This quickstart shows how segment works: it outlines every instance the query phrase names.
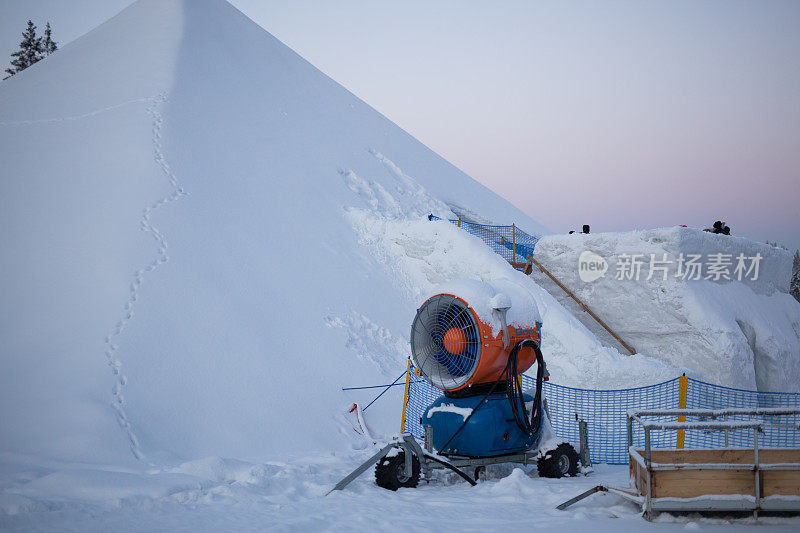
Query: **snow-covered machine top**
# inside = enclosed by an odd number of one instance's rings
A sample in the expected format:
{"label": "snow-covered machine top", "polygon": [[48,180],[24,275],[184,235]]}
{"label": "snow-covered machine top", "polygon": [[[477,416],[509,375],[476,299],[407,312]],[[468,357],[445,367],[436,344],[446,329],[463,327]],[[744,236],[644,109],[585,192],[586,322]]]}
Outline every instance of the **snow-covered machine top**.
{"label": "snow-covered machine top", "polygon": [[[506,369],[511,350],[516,343],[526,339],[539,340],[539,314],[535,301],[515,283],[501,281],[493,284],[471,280],[457,280],[440,287],[438,293],[427,299],[418,310],[411,329],[412,356],[425,379],[438,388],[453,391],[481,383],[493,382],[500,379]],[[523,372],[532,365],[536,357],[534,351],[523,347],[518,356],[518,371]]]}

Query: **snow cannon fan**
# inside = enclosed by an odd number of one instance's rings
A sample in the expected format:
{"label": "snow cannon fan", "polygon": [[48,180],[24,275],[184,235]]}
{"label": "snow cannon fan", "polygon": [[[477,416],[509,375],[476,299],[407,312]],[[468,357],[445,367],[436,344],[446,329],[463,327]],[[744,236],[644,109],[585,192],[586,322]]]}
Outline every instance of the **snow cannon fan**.
{"label": "snow cannon fan", "polygon": [[[480,384],[497,382],[506,369],[511,351],[516,344],[524,340],[531,340],[538,344],[539,336],[539,326],[534,319],[521,327],[511,327],[506,324],[506,313],[510,306],[508,299],[502,297],[496,298],[494,312],[502,325],[502,329],[498,334],[493,333],[492,327],[481,320],[473,308],[463,299],[451,294],[438,294],[428,299],[418,310],[411,329],[411,346],[414,363],[426,380],[439,389],[450,392],[468,389]],[[517,370],[521,374],[536,361],[536,354],[532,348],[524,348],[518,353]]]}
{"label": "snow cannon fan", "polygon": [[[527,451],[538,441],[542,425],[541,390],[546,371],[538,342],[540,325],[534,316],[526,323],[507,326],[506,317],[512,301],[501,293],[489,301],[495,324],[499,323],[502,327],[496,332],[467,301],[453,294],[442,293],[427,299],[418,310],[411,329],[412,356],[416,367],[427,381],[445,393],[422,414],[421,425],[425,428],[426,438],[440,454],[473,457],[487,457]],[[522,393],[521,374],[538,361],[535,397]],[[484,294],[495,294],[494,288],[486,283]],[[519,299],[531,297],[520,293]],[[532,404],[530,415],[527,407]]]}
{"label": "snow cannon fan", "polygon": [[[540,477],[560,477],[578,473],[578,454],[568,442],[560,441],[551,450],[546,447],[554,441],[543,407],[542,386],[547,374],[539,343],[541,325],[535,301],[529,292],[512,281],[502,280],[492,283],[456,279],[446,289],[425,301],[418,309],[411,328],[411,350],[416,372],[445,393],[423,411],[420,422],[424,430],[425,451],[411,434],[404,434],[401,441],[390,443],[336,486],[341,488],[375,460],[375,483],[390,490],[417,486],[421,475],[429,476],[432,469],[445,467],[474,484],[476,483],[457,467],[474,466],[476,479],[487,464],[506,463],[537,464]],[[537,366],[534,395],[523,393],[521,373],[532,366],[535,361]],[[517,305],[510,316],[514,327],[507,325],[508,312],[512,307],[512,296]],[[470,294],[466,299],[450,292]]]}

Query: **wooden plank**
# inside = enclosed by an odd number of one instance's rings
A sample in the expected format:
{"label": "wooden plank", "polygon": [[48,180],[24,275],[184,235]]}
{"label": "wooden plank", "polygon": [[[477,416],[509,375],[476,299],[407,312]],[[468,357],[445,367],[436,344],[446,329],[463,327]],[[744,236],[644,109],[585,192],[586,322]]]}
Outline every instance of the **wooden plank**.
{"label": "wooden plank", "polygon": [[751,470],[696,470],[692,471],[652,471],[653,481],[653,498],[659,498],[666,497],[689,498],[707,495],[720,495],[741,494],[755,496],[754,475]]}
{"label": "wooden plank", "polygon": [[637,480],[639,489],[641,495],[646,495],[647,491],[647,472],[645,468],[637,464],[638,472]]}
{"label": "wooden plank", "polygon": [[524,274],[529,275],[532,271],[532,264],[530,261],[526,262],[509,261],[511,266],[516,269],[522,269]]}
{"label": "wooden plank", "polygon": [[634,461],[630,461],[630,470],[629,468],[630,478],[634,486],[640,495],[644,495],[646,492],[646,470],[638,463]]}
{"label": "wooden plank", "polygon": [[638,465],[633,460],[629,458],[629,479],[633,486],[638,489],[638,485],[636,482],[637,473],[638,469],[637,470]]}
{"label": "wooden plank", "polygon": [[642,491],[642,487],[639,479],[640,475],[639,471],[641,466],[633,460],[629,460],[629,480],[641,495]]}
{"label": "wooden plank", "polygon": [[[710,463],[753,463],[754,459],[753,449],[732,449],[695,449],[673,450],[651,450],[651,460],[655,463],[680,463],[687,464]],[[759,448],[759,463],[800,463],[800,449]]]}
{"label": "wooden plank", "polygon": [[762,481],[762,497],[777,495],[781,495],[800,496],[800,472],[796,471],[761,471]]}
{"label": "wooden plank", "polygon": [[[682,470],[652,471],[653,487],[652,497],[657,498],[671,497],[682,498],[689,498],[707,495],[724,495],[739,494],[755,496],[755,477],[753,471],[748,468],[739,470]],[[688,464],[711,464],[728,463],[748,465],[753,463],[754,455],[752,449],[703,449],[701,450],[651,450],[651,456],[653,463]],[[761,497],[777,495],[800,496],[800,471],[761,471]],[[800,449],[776,449],[759,449],[759,463],[783,463],[800,464]],[[639,464],[631,460],[629,468],[632,482],[640,494],[646,494],[646,471]]]}

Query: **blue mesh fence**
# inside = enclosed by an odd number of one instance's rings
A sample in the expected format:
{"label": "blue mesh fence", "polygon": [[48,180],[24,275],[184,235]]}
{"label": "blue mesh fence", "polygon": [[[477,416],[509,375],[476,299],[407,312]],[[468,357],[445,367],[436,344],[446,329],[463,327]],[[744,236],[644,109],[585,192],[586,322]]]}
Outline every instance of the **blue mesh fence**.
{"label": "blue mesh fence", "polygon": [[[543,389],[554,431],[560,437],[575,443],[579,442],[578,423],[580,419],[586,420],[592,461],[596,463],[628,464],[626,417],[628,411],[646,409],[678,409],[679,403],[680,377],[665,382],[645,387],[615,390],[591,390],[572,388],[545,381]],[[688,379],[687,408],[706,409],[776,407],[800,407],[800,393],[766,393],[728,388]],[[413,373],[410,383],[406,415],[406,430],[422,440],[424,434],[421,418],[426,408],[443,393]],[[752,447],[752,430],[738,430],[728,432],[727,446],[724,431],[711,432],[687,430],[685,436],[685,448]],[[779,426],[765,428],[765,434],[759,436],[759,445],[766,447],[800,447],[800,417],[790,417],[780,417]],[[658,448],[672,448],[676,446],[677,433],[673,431],[656,431],[651,434],[652,446]],[[634,430],[634,445],[641,448],[644,444],[644,432]],[[534,378],[523,375],[523,388],[528,389],[535,387]],[[674,417],[649,417],[650,421],[675,421]]]}
{"label": "blue mesh fence", "polygon": [[[645,387],[615,390],[589,390],[566,387],[545,381],[544,392],[555,433],[560,437],[574,442],[578,441],[578,421],[582,419],[587,421],[592,462],[625,465],[628,457],[626,419],[627,411],[649,409],[678,409],[679,403],[680,377],[665,382]],[[800,408],[800,393],[777,393],[752,391],[719,386],[688,378],[686,408],[691,409],[707,409],[781,407]],[[514,226],[497,226],[478,224],[455,219],[450,221],[479,238],[507,261],[525,262],[528,255],[532,255],[538,239]],[[406,430],[421,439],[424,433],[420,420],[425,409],[443,393],[421,378],[414,375],[410,383],[406,415]],[[684,448],[753,447],[753,430],[707,431],[686,429]],[[766,447],[800,447],[800,416],[780,416],[772,420],[764,416],[764,422],[771,423],[759,437],[759,445]],[[653,448],[675,448],[677,431],[656,431],[651,434]],[[644,446],[644,433],[634,429],[634,446]],[[524,389],[534,388],[533,378],[523,376]],[[649,421],[675,422],[674,417],[649,417]],[[748,416],[736,416],[728,420],[753,420]],[[429,220],[440,219],[430,214]]]}
{"label": "blue mesh fence", "polygon": [[[628,411],[639,409],[665,409],[678,408],[679,392],[679,377],[666,382],[644,387],[615,390],[586,390],[562,386],[547,382],[543,388],[554,431],[558,437],[577,443],[579,441],[578,422],[581,418],[587,422],[590,454],[594,463],[627,464],[628,455],[626,419]],[[653,447],[675,447],[675,437],[665,432],[652,433]],[[644,445],[644,434],[634,434],[634,445]],[[528,378],[531,387],[535,385],[533,378]]]}
{"label": "blue mesh fence", "polygon": [[[538,238],[527,233],[515,226],[485,225],[455,219],[450,221],[473,235],[478,237],[496,253],[502,256],[506,261],[525,262],[528,255],[533,255]],[[440,219],[431,214],[429,220]]]}
{"label": "blue mesh fence", "polygon": [[[800,408],[800,393],[790,393],[761,392],[730,388],[705,383],[690,378],[687,385],[687,409],[764,408]],[[749,429],[731,431],[687,430],[685,436],[685,448],[746,447],[753,447],[753,431]],[[800,416],[790,416],[770,417],[761,417],[765,423],[769,424],[759,436],[759,446],[768,447],[800,447]],[[751,416],[742,415],[725,418],[730,421],[741,420],[753,420]],[[704,419],[694,418],[691,421]]]}

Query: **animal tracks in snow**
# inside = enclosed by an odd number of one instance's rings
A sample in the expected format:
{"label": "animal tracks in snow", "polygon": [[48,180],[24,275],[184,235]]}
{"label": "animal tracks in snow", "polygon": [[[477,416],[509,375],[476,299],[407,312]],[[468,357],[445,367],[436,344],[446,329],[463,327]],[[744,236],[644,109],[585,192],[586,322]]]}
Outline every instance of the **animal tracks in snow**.
{"label": "animal tracks in snow", "polygon": [[350,348],[362,359],[372,361],[383,373],[387,369],[393,369],[403,365],[410,352],[408,341],[395,336],[387,329],[373,322],[366,316],[356,311],[352,310],[342,317],[332,315],[325,317],[325,322],[328,327],[344,329],[347,333],[346,347]]}
{"label": "animal tracks in snow", "polygon": [[167,179],[173,190],[168,195],[143,208],[140,226],[142,230],[152,235],[157,244],[156,257],[146,265],[137,269],[130,285],[128,300],[125,304],[122,317],[115,325],[111,333],[105,337],[106,348],[105,355],[115,377],[115,382],[112,389],[113,399],[112,404],[116,412],[119,424],[126,431],[132,452],[138,459],[143,459],[144,455],[131,423],[124,408],[125,402],[124,391],[128,380],[122,372],[122,363],[117,354],[119,347],[115,340],[124,330],[133,317],[133,313],[145,275],[156,270],[162,264],[168,261],[168,243],[163,233],[151,223],[153,212],[184,196],[188,195],[179,184],[176,176],[170,167],[163,153],[162,141],[163,117],[159,109],[167,100],[166,95],[162,94],[148,99],[150,105],[147,110],[153,121],[152,136],[153,141],[154,159]]}

